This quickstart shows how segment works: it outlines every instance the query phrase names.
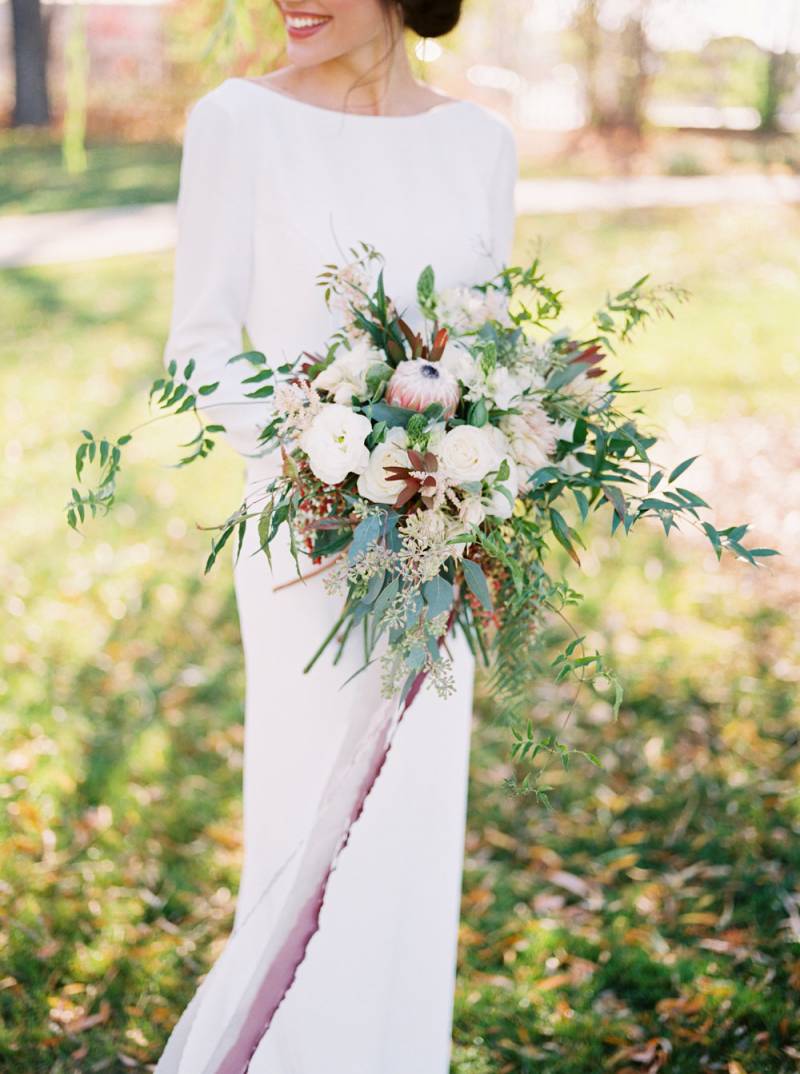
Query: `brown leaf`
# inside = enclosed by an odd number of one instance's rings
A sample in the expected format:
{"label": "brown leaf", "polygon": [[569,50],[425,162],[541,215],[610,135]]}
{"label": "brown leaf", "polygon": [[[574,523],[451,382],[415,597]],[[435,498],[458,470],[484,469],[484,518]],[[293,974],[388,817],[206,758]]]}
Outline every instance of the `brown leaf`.
{"label": "brown leaf", "polygon": [[588,883],[582,878],[563,870],[557,870],[550,873],[547,878],[550,883],[562,888],[581,898],[587,898],[591,893],[591,889]]}
{"label": "brown leaf", "polygon": [[104,1023],[109,1019],[111,1012],[110,1004],[107,1000],[103,1000],[98,1011],[94,1014],[81,1017],[69,1023],[67,1029],[70,1034],[81,1032]]}

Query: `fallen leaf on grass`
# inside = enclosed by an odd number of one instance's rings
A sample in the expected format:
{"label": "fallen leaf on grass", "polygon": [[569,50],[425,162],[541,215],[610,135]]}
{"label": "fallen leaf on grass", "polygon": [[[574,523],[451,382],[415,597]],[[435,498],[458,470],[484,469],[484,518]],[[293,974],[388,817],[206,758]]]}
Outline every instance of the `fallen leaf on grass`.
{"label": "fallen leaf on grass", "polygon": [[703,1009],[704,1003],[704,998],[698,994],[690,997],[669,997],[658,1001],[656,1005],[657,1012],[668,1017],[674,1014],[693,1014]]}
{"label": "fallen leaf on grass", "polygon": [[562,870],[557,870],[548,874],[547,878],[550,883],[562,888],[581,898],[588,898],[591,893],[591,889],[588,883],[582,878],[578,876]]}
{"label": "fallen leaf on grass", "polygon": [[[619,1051],[612,1059],[614,1063],[623,1061],[632,1062],[644,1068],[644,1072],[637,1070],[636,1074],[656,1074],[665,1067],[672,1052],[672,1046],[669,1040],[665,1038],[652,1038],[644,1044],[637,1044]],[[620,1070],[619,1074],[624,1074]]]}
{"label": "fallen leaf on grass", "polygon": [[111,1009],[110,1004],[107,1000],[103,1000],[98,1011],[94,1014],[78,1018],[73,1021],[66,1027],[69,1034],[73,1034],[87,1030],[104,1023],[108,1020],[111,1014]]}

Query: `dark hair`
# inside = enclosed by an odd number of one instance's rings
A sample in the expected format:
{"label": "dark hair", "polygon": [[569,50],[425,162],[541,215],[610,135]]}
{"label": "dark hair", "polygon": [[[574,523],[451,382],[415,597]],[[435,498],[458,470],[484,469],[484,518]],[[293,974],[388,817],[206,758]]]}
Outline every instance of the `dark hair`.
{"label": "dark hair", "polygon": [[458,22],[461,14],[462,0],[396,0],[401,11],[404,24],[422,37],[431,38],[441,36],[454,29]]}

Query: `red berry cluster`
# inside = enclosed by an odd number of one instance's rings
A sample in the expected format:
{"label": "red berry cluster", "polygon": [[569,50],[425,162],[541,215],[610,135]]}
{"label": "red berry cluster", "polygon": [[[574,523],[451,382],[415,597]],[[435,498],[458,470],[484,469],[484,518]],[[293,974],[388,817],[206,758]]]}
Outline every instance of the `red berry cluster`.
{"label": "red berry cluster", "polygon": [[303,544],[313,563],[318,564],[322,561],[320,556],[311,556],[315,543],[315,534],[333,520],[341,519],[344,526],[350,514],[350,508],[339,488],[329,486],[320,481],[311,471],[306,459],[294,459],[297,475],[296,481],[300,494],[300,508],[296,522]]}

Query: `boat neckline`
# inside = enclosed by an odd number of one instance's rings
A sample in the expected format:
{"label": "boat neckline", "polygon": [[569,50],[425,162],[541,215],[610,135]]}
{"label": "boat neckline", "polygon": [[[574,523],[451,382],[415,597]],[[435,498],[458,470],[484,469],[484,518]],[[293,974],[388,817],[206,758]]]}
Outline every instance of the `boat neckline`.
{"label": "boat neckline", "polygon": [[435,104],[430,108],[420,112],[404,114],[378,114],[347,112],[337,109],[331,109],[308,102],[257,83],[253,79],[242,76],[232,76],[231,81],[241,82],[249,85],[265,94],[285,101],[291,104],[319,113],[330,115],[334,117],[351,118],[359,120],[374,121],[384,120],[395,121],[421,119],[460,106],[468,105],[473,103],[463,98],[455,98]]}

